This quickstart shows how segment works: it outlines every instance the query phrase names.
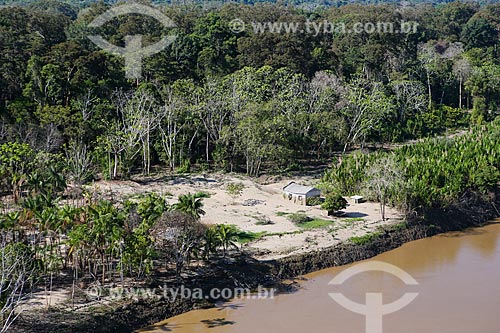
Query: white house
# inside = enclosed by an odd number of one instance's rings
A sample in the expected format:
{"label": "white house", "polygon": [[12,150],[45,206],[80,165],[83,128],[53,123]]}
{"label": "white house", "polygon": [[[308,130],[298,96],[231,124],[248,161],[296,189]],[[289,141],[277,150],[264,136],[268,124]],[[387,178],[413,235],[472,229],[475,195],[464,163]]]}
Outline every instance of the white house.
{"label": "white house", "polygon": [[321,195],[321,191],[319,189],[312,187],[300,185],[294,182],[291,182],[283,188],[283,196],[285,200],[292,201],[301,205],[306,205],[307,198],[315,197],[319,197]]}

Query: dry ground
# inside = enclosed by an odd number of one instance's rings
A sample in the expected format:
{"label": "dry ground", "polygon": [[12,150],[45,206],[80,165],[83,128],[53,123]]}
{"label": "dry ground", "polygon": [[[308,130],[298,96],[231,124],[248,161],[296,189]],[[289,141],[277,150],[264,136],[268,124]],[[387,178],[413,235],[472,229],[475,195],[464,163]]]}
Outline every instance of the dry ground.
{"label": "dry ground", "polygon": [[[326,212],[318,207],[302,206],[283,199],[281,190],[288,182],[293,181],[306,185],[313,185],[318,181],[313,178],[305,176],[292,178],[258,182],[254,179],[238,175],[213,174],[187,177],[179,177],[125,181],[99,181],[90,186],[93,190],[99,191],[107,198],[131,197],[150,192],[167,195],[170,203],[174,203],[178,195],[203,191],[209,193],[211,197],[203,199],[206,215],[201,219],[204,224],[232,224],[244,231],[259,233],[266,232],[270,235],[244,245],[247,250],[252,251],[260,259],[271,259],[318,249],[330,246],[354,236],[360,236],[374,230],[377,226],[392,223],[402,217],[395,209],[387,208],[386,215],[390,220],[380,221],[380,211],[378,203],[367,202],[355,204],[348,197],[349,205],[344,211],[345,215],[339,218],[326,217]],[[307,230],[292,224],[283,213],[296,213],[301,212],[311,217],[335,222],[327,227]],[[239,182],[244,184],[242,195],[235,199],[226,193],[226,185],[231,182]],[[272,224],[260,225],[258,221],[271,221]]]}

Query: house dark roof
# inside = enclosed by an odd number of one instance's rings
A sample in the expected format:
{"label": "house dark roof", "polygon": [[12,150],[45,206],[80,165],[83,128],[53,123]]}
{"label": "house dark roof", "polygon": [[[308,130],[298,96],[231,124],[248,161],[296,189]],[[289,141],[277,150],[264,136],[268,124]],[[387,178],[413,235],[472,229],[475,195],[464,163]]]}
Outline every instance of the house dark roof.
{"label": "house dark roof", "polygon": [[304,195],[312,191],[318,191],[319,193],[319,190],[314,187],[300,185],[294,182],[291,182],[282,189],[285,191],[291,193],[297,194]]}

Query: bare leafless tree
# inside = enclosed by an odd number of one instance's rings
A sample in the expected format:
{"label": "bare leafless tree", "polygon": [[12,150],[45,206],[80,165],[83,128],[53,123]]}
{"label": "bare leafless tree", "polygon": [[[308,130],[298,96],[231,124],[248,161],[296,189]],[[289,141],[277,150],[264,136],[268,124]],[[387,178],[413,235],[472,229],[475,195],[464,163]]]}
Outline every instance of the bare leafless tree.
{"label": "bare leafless tree", "polygon": [[61,133],[57,127],[56,123],[51,123],[47,124],[42,129],[41,134],[44,140],[40,142],[41,148],[42,149],[47,152],[54,152],[61,146],[64,141]]}
{"label": "bare leafless tree", "polygon": [[176,97],[173,92],[169,87],[166,87],[164,91],[162,100],[163,104],[159,109],[159,115],[156,119],[158,123],[157,126],[159,130],[161,146],[168,162],[170,169],[173,170],[176,166],[176,159],[177,137],[187,123],[181,121],[181,104]]}
{"label": "bare leafless tree", "polygon": [[385,220],[385,209],[391,194],[394,194],[395,191],[400,191],[404,188],[403,183],[403,173],[398,166],[392,155],[391,155],[380,158],[367,170],[367,190],[372,193],[380,203],[381,220]]}
{"label": "bare leafless tree", "polygon": [[143,170],[145,174],[149,174],[151,165],[151,136],[157,125],[156,101],[152,94],[142,88],[131,92],[116,91],[113,97],[119,119],[120,120],[110,125],[110,129],[104,139],[104,145],[111,156],[112,153],[114,160],[114,166],[112,172],[112,178],[116,178],[119,160],[121,159],[128,167],[141,151],[142,153]]}
{"label": "bare leafless tree", "polygon": [[400,80],[396,81],[392,81],[390,85],[394,93],[399,113],[400,120],[405,120],[408,116],[412,116],[419,113],[423,112],[427,107],[427,103],[425,93],[425,88],[423,84],[418,81],[406,80]]}
{"label": "bare leafless tree", "polygon": [[28,295],[35,277],[35,271],[34,258],[30,254],[29,250],[21,244],[9,244],[4,235],[0,244],[0,299],[1,303],[0,316],[1,323],[0,332],[6,332],[23,311],[21,305]]}
{"label": "bare leafless tree", "polygon": [[173,211],[163,214],[151,229],[151,234],[155,241],[156,247],[162,251],[168,258],[172,259],[176,266],[176,270],[177,276],[180,276],[185,265],[188,264],[194,252],[201,247],[201,243],[206,227],[197,219],[192,216],[180,211]]}
{"label": "bare leafless tree", "polygon": [[93,104],[98,100],[97,96],[96,98],[92,89],[88,89],[87,91],[74,101],[74,105],[76,109],[80,111],[82,115],[82,119],[85,121],[89,120],[94,110]]}
{"label": "bare leafless tree", "polygon": [[458,102],[459,108],[462,108],[463,92],[462,94],[463,89],[463,85],[465,81],[469,78],[472,73],[472,66],[469,61],[465,58],[460,58],[454,63],[453,68],[453,73],[457,80],[458,80],[459,88],[459,98]]}
{"label": "bare leafless tree", "polygon": [[429,43],[418,45],[418,59],[420,63],[424,69],[426,74],[427,85],[428,95],[428,108],[432,108],[432,77],[436,71],[436,64],[439,57],[438,53],[436,52],[435,45],[430,42]]}
{"label": "bare leafless tree", "polygon": [[230,97],[223,88],[219,80],[212,79],[208,79],[204,86],[203,93],[205,97],[199,109],[199,116],[206,130],[206,154],[207,162],[209,162],[210,146],[210,142],[217,144],[221,139],[222,133],[224,128],[232,114],[232,111],[230,103]]}
{"label": "bare leafless tree", "polygon": [[86,180],[92,176],[93,172],[93,161],[92,156],[88,150],[87,146],[83,143],[79,142],[70,142],[68,146],[65,150],[66,158],[66,163],[68,167],[69,178],[75,185],[79,185],[83,184]]}
{"label": "bare leafless tree", "polygon": [[4,142],[8,135],[9,131],[9,127],[7,122],[3,116],[1,117],[0,118],[0,142]]}
{"label": "bare leafless tree", "polygon": [[368,135],[379,128],[384,117],[391,113],[394,106],[393,100],[384,93],[380,83],[368,83],[360,78],[350,84],[346,96],[343,96],[344,101],[344,105],[341,110],[344,120],[345,133],[342,139],[344,144],[343,155],[347,150],[351,144],[358,142],[364,143]]}

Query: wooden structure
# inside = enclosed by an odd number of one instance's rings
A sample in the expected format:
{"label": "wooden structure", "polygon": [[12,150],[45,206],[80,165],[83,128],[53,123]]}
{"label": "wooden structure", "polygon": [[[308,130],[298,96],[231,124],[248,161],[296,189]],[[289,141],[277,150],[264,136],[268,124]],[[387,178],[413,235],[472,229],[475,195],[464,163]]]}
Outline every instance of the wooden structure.
{"label": "wooden structure", "polygon": [[307,199],[313,197],[320,197],[321,191],[314,187],[305,186],[298,184],[294,182],[291,182],[283,188],[283,196],[285,200],[293,201],[295,203],[302,205],[307,205]]}

